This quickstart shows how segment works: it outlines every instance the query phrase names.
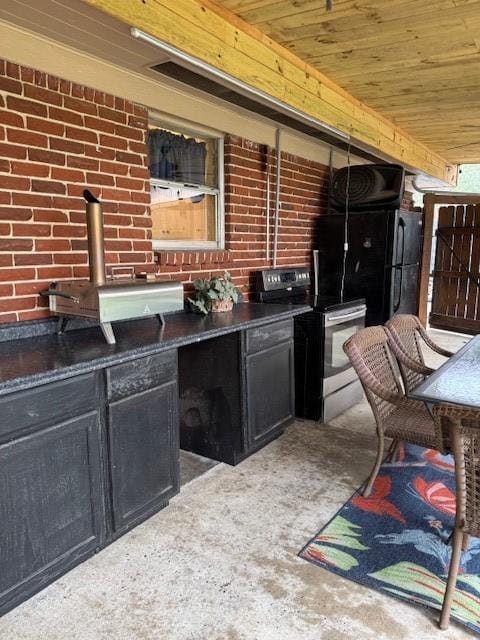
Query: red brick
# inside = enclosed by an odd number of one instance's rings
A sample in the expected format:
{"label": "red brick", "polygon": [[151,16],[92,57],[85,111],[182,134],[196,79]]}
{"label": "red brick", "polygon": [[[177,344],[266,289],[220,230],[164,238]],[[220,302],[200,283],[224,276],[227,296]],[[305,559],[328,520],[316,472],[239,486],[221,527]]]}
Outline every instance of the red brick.
{"label": "red brick", "polygon": [[50,75],[48,75],[47,80],[47,84],[48,88],[54,91],[58,92],[60,85],[60,79],[54,76]]}
{"label": "red brick", "polygon": [[38,293],[46,288],[44,282],[34,281],[36,282],[24,282],[15,284],[15,291],[16,295],[30,295]]}
{"label": "red brick", "polygon": [[35,222],[68,222],[68,216],[65,212],[57,210],[51,209],[33,209],[33,218]]}
{"label": "red brick", "polygon": [[0,159],[0,172],[9,172],[10,170],[10,163],[8,160],[4,159]]}
{"label": "red brick", "polygon": [[83,199],[58,196],[52,196],[52,202],[51,204],[53,208],[61,209],[80,210],[85,210],[85,203]]}
{"label": "red brick", "polygon": [[130,151],[135,152],[133,153],[146,154],[147,152],[147,147],[145,142],[143,142],[129,141],[128,147]]}
{"label": "red brick", "polygon": [[50,148],[54,150],[77,154],[83,154],[85,150],[84,144],[74,141],[68,139],[56,138],[50,138]]}
{"label": "red brick", "polygon": [[85,128],[92,129],[98,131],[102,131],[106,133],[114,133],[114,127],[115,127],[114,123],[107,120],[99,119],[101,118],[96,118],[86,115],[85,118]]}
{"label": "red brick", "polygon": [[134,115],[132,115],[128,117],[128,123],[129,127],[132,127],[146,131],[148,126],[148,118],[146,117],[142,117]]}
{"label": "red brick", "polygon": [[46,165],[35,164],[27,162],[28,163],[16,162],[15,161],[11,163],[11,170],[13,174],[25,176],[46,177],[50,174],[50,167]]}
{"label": "red brick", "polygon": [[7,105],[10,110],[33,115],[39,116],[46,117],[48,113],[47,108],[44,104],[9,95],[7,98]]}
{"label": "red brick", "polygon": [[141,180],[129,178],[121,177],[117,177],[115,180],[117,188],[120,188],[134,190],[138,190],[142,191],[144,188],[145,182]]}
{"label": "red brick", "polygon": [[[36,309],[32,311],[17,311],[18,321],[24,321],[38,319],[47,318],[51,315],[48,309]],[[40,300],[36,301],[42,304],[46,304],[46,301]]]}
{"label": "red brick", "polygon": [[74,83],[72,83],[71,91],[71,95],[76,97],[79,98],[83,98],[84,96],[84,87],[85,86]]}
{"label": "red brick", "polygon": [[119,238],[141,239],[145,239],[145,233],[143,229],[131,228],[119,228]]}
{"label": "red brick", "polygon": [[87,144],[85,146],[85,156],[101,160],[113,160],[115,157],[116,150],[102,146],[95,146]]}
{"label": "red brick", "polygon": [[105,173],[97,173],[87,172],[86,177],[86,181],[90,184],[94,184],[107,185],[114,186],[115,182],[114,177]]}
{"label": "red brick", "polygon": [[24,237],[28,238],[32,237],[45,237],[51,235],[51,226],[47,224],[18,224],[14,223],[12,231],[14,237]]}
{"label": "red brick", "polygon": [[62,182],[58,182],[50,180],[49,181],[33,179],[32,182],[32,191],[35,192],[49,193],[64,194],[66,191],[66,187]]}
{"label": "red brick", "polygon": [[19,79],[20,77],[20,69],[19,65],[11,62],[7,61],[5,71],[7,76],[11,76],[10,77]]}
{"label": "red brick", "polygon": [[135,140],[141,142],[145,143],[145,132],[143,128],[141,129],[119,125],[115,125],[115,135],[123,137],[123,138]]}
{"label": "red brick", "polygon": [[[13,295],[13,293],[14,289],[12,285],[8,284],[2,284],[4,285],[0,285],[0,297],[7,297]],[[0,265],[1,263],[1,255],[0,257]]]}
{"label": "red brick", "polygon": [[27,117],[27,128],[57,136],[63,136],[65,131],[65,125],[49,120],[45,120],[31,117]]}
{"label": "red brick", "polygon": [[75,140],[97,144],[98,140],[98,136],[97,133],[89,130],[66,126],[66,134],[67,138]]}
{"label": "red brick", "polygon": [[[63,98],[64,104],[64,108],[69,109],[73,111],[87,114],[92,115],[97,115],[97,107],[95,104],[82,100],[66,96]],[[73,90],[72,93],[73,96]]]}
{"label": "red brick", "polygon": [[15,322],[18,320],[17,313],[8,313],[4,314],[0,314],[0,323],[8,323]]}
{"label": "red brick", "polygon": [[26,159],[27,155],[27,149],[24,147],[6,143],[0,143],[0,154],[6,158],[19,159]]}
{"label": "red brick", "polygon": [[139,179],[149,180],[150,178],[150,173],[148,169],[144,167],[131,166],[129,171],[130,175],[131,176],[135,178],[141,178]]}
{"label": "red brick", "polygon": [[98,171],[99,165],[99,161],[91,158],[80,157],[74,156],[67,156],[67,166],[70,167],[94,171]]}
{"label": "red brick", "polygon": [[52,264],[52,256],[48,254],[43,254],[32,253],[28,254],[15,254],[15,266],[37,265],[41,265]]}
{"label": "red brick", "polygon": [[0,251],[31,251],[33,247],[33,239],[5,238],[0,238]]}
{"label": "red brick", "polygon": [[44,267],[38,269],[38,277],[42,279],[47,279],[68,278],[72,277],[72,268],[65,266],[54,266],[50,267]]}
{"label": "red brick", "polygon": [[59,106],[62,104],[62,96],[56,92],[33,85],[26,84],[25,87],[24,95],[29,98],[36,100],[43,103],[53,104]]}
{"label": "red brick", "polygon": [[47,164],[64,165],[65,163],[65,154],[60,153],[41,149],[29,149],[28,156],[31,161],[49,163]]}
{"label": "red brick", "polygon": [[83,182],[85,181],[85,176],[84,172],[79,170],[73,169],[69,169],[57,167],[52,167],[51,171],[51,175],[52,179],[60,180],[64,181]]}
{"label": "red brick", "polygon": [[128,146],[127,140],[123,139],[125,138],[111,136],[102,134],[100,136],[100,144],[107,147],[111,147],[122,150],[127,150]]}
{"label": "red brick", "polygon": [[138,253],[132,252],[130,253],[120,253],[119,256],[120,262],[127,263],[139,263],[143,264],[146,260],[146,256],[145,253]]}
{"label": "red brick", "polygon": [[23,298],[18,297],[9,300],[1,299],[0,302],[0,313],[10,311],[28,309],[36,307],[36,302],[34,297]]}
{"label": "red brick", "polygon": [[17,113],[14,113],[11,111],[0,109],[0,124],[5,124],[14,127],[23,127],[23,120],[22,116]]}
{"label": "red brick", "polygon": [[61,93],[69,95],[71,94],[71,82],[61,79],[60,82],[59,89]]}
{"label": "red brick", "polygon": [[26,82],[33,83],[34,77],[34,70],[28,67],[22,67],[24,66],[20,67],[20,73],[22,81]]}
{"label": "red brick", "polygon": [[125,201],[129,202],[134,194],[130,194],[130,192],[116,189],[102,188],[102,199],[104,200]]}
{"label": "red brick", "polygon": [[5,77],[0,77],[0,91],[4,91],[9,93],[22,94],[22,83],[19,81],[11,78]]}
{"label": "red brick", "polygon": [[8,140],[13,143],[23,144],[32,147],[41,147],[46,148],[48,145],[48,140],[46,136],[23,129],[8,129],[7,134]]}
{"label": "red brick", "polygon": [[69,265],[80,264],[84,264],[88,262],[88,255],[86,252],[80,253],[64,253],[54,254],[54,260],[56,264],[64,264]]}
{"label": "red brick", "polygon": [[28,190],[30,187],[30,181],[28,178],[20,177],[9,175],[0,176],[0,189],[23,190]]}
{"label": "red brick", "polygon": [[78,226],[69,224],[67,225],[53,225],[53,236],[56,237],[77,238],[86,236],[86,225]]}
{"label": "red brick", "polygon": [[47,75],[46,73],[39,70],[34,70],[34,83],[39,86],[44,87],[48,86],[47,85]]}
{"label": "red brick", "polygon": [[31,219],[33,215],[32,209],[26,208],[1,207],[0,208],[0,220],[7,220],[12,221],[21,220],[26,221]]}
{"label": "red brick", "polygon": [[113,121],[122,124],[127,124],[127,116],[124,112],[111,109],[105,107],[99,106],[98,110],[98,114],[100,118]]}
{"label": "red brick", "polygon": [[119,162],[124,162],[130,164],[139,165],[143,165],[143,156],[137,154],[129,153],[122,151],[117,151],[115,154],[115,159]]}
{"label": "red brick", "polygon": [[74,251],[87,251],[88,245],[87,240],[72,239],[71,242],[71,249]]}
{"label": "red brick", "polygon": [[35,239],[35,251],[46,251],[50,252],[61,251],[71,251],[71,244],[70,240],[64,239]]}
{"label": "red brick", "polygon": [[39,207],[41,208],[50,207],[51,203],[51,196],[38,194],[34,193],[29,193],[21,192],[19,193],[13,193],[13,203],[14,205],[30,207]]}
{"label": "red brick", "polygon": [[55,107],[49,107],[48,112],[49,118],[63,122],[79,126],[83,126],[83,117],[77,113],[63,109]]}
{"label": "red brick", "polygon": [[132,245],[130,241],[124,240],[105,240],[105,247],[107,251],[131,251]]}

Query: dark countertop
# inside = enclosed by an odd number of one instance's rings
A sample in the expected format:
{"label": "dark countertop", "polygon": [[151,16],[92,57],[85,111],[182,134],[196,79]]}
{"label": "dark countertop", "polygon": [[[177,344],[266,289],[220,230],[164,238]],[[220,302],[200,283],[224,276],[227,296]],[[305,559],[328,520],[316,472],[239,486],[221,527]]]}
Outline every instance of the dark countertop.
{"label": "dark countertop", "polygon": [[480,404],[480,334],[472,338],[456,353],[447,360],[432,374],[414,390],[409,393],[409,397],[432,404],[441,403],[449,403],[478,408]]}
{"label": "dark countertop", "polygon": [[36,386],[75,375],[91,371],[185,345],[292,317],[310,310],[307,306],[295,306],[242,303],[235,306],[232,312],[210,314],[206,316],[187,312],[167,315],[165,326],[161,326],[156,318],[113,323],[117,344],[107,345],[99,327],[70,331],[63,335],[46,335],[0,342],[0,396],[10,392]]}

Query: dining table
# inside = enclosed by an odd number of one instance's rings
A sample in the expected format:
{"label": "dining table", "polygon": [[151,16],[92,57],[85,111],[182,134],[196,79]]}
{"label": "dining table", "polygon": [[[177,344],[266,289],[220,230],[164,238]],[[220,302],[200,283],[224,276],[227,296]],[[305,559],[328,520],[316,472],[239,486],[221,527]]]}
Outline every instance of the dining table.
{"label": "dining table", "polygon": [[409,398],[423,401],[430,411],[435,404],[452,404],[475,408],[480,408],[480,334],[472,338],[457,352],[447,360],[433,373],[429,376],[416,388],[409,393]]}

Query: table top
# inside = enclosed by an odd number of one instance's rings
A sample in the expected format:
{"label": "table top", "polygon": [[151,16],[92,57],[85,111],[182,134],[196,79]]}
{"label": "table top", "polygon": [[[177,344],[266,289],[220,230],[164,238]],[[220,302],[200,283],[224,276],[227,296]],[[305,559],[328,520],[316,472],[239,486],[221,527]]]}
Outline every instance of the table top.
{"label": "table top", "polygon": [[84,373],[174,348],[274,322],[290,319],[299,314],[310,311],[310,307],[301,305],[295,306],[252,303],[235,304],[233,311],[222,313],[212,313],[206,316],[202,314],[183,312],[165,315],[165,325],[161,326],[156,318],[140,319],[114,323],[114,330],[117,342],[113,345],[107,344],[98,326],[69,331],[62,335],[51,334],[0,342],[0,395],[50,382],[67,377]]}
{"label": "table top", "polygon": [[480,335],[477,335],[467,342],[457,353],[452,356],[431,375],[413,391],[409,393],[410,398],[420,400],[430,404],[443,403],[449,403],[480,408]]}

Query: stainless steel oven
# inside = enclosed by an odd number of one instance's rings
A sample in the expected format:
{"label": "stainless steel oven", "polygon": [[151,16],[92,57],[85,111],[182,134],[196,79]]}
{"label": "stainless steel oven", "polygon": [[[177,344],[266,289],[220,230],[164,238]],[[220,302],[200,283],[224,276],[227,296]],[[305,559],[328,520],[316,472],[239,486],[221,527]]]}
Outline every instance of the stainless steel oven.
{"label": "stainless steel oven", "polygon": [[354,333],[365,325],[366,306],[364,299],[341,301],[337,298],[309,294],[311,284],[309,270],[305,268],[292,267],[272,269],[256,272],[257,299],[265,303],[288,304],[308,304],[312,310],[296,317],[294,322],[295,336],[295,382],[296,416],[326,422],[359,401],[363,395],[361,385],[355,372],[343,351],[343,344]]}
{"label": "stainless steel oven", "polygon": [[365,325],[366,304],[358,304],[347,309],[342,309],[334,311],[327,311],[324,315],[324,376],[325,378],[337,375],[352,367],[343,349],[343,343]]}

